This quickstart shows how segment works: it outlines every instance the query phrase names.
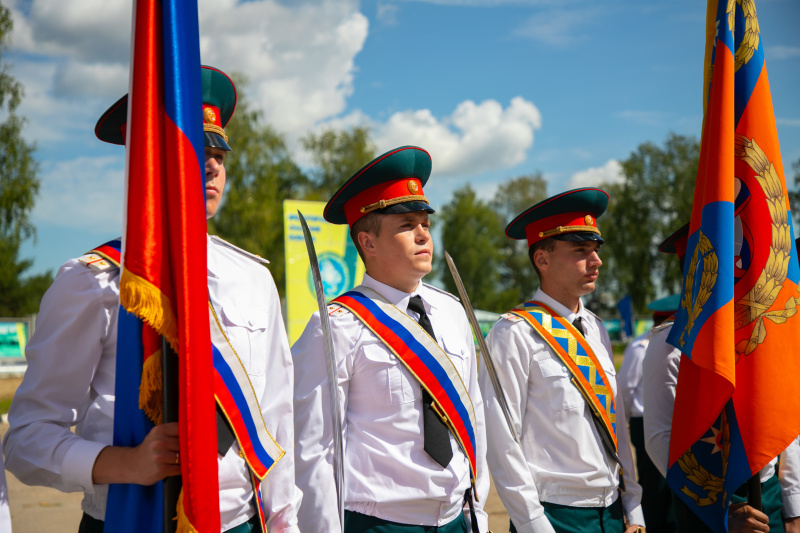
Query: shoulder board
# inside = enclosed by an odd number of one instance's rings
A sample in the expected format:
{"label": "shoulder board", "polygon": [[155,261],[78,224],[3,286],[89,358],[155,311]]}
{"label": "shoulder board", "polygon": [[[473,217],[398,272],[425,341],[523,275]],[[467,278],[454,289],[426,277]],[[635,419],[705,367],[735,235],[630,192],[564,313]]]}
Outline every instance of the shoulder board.
{"label": "shoulder board", "polygon": [[652,329],[651,334],[654,334],[661,331],[671,327],[672,326],[674,322],[670,321],[669,322],[665,322],[657,326]]}
{"label": "shoulder board", "polygon": [[426,288],[436,292],[447,296],[453,299],[458,302],[460,302],[460,298],[444,290],[428,284],[427,283],[423,283],[423,284]]}
{"label": "shoulder board", "polygon": [[506,314],[502,314],[500,318],[508,321],[513,323],[514,322],[518,322],[523,320],[521,317],[513,313],[504,313]]}
{"label": "shoulder board", "polygon": [[84,264],[91,269],[101,271],[116,269],[120,267],[96,253],[88,253],[78,258],[78,261]]}
{"label": "shoulder board", "polygon": [[121,262],[121,237],[109,241],[100,245],[78,258],[78,261],[95,270],[101,271],[119,267]]}
{"label": "shoulder board", "polygon": [[262,264],[269,264],[269,261],[255,254],[251,253],[228,242],[215,235],[211,235],[210,237],[212,241],[236,252],[252,260]]}
{"label": "shoulder board", "polygon": [[346,313],[348,311],[343,307],[336,303],[331,303],[327,305],[328,316],[335,317],[340,316]]}
{"label": "shoulder board", "polygon": [[604,322],[604,320],[600,317],[588,309],[584,307],[585,312],[586,311],[593,316],[600,322]]}

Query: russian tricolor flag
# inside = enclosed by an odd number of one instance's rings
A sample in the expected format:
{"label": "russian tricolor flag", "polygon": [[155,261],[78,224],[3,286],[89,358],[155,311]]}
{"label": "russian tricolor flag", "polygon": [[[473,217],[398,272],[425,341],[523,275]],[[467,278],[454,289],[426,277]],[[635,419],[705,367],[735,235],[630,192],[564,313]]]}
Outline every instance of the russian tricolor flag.
{"label": "russian tricolor flag", "polygon": [[[204,160],[197,0],[135,0],[133,18],[133,37],[127,141],[126,187],[126,215],[120,295],[122,306],[119,323],[114,445],[137,446],[160,416],[160,356],[154,335],[163,335],[179,354],[180,452],[183,486],[182,509],[179,513],[178,531],[218,532],[220,528],[213,371],[207,310],[206,219],[204,196]],[[111,485],[106,517],[106,532],[162,531],[161,483],[149,488],[136,485]]]}

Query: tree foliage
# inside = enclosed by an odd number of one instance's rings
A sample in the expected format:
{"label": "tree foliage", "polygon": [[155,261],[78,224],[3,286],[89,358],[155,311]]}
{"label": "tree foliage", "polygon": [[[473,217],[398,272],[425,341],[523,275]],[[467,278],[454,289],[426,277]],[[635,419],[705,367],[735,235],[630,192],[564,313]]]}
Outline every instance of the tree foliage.
{"label": "tree foliage", "polygon": [[[501,242],[502,260],[497,312],[505,312],[513,306],[532,298],[539,285],[539,280],[528,257],[528,246],[525,240],[518,241],[505,237]],[[546,183],[541,173],[514,178],[499,186],[491,203],[492,207],[501,218],[504,232],[506,226],[517,216],[532,206],[547,198]]]}
{"label": "tree foliage", "polygon": [[609,211],[598,220],[606,244],[601,248],[601,257],[605,264],[601,271],[602,290],[620,296],[630,292],[636,312],[644,312],[646,304],[657,296],[678,291],[682,280],[677,260],[656,251],[658,244],[680,227],[689,221],[699,160],[699,143],[695,137],[670,134],[662,147],[649,142],[640,144],[627,160],[621,162],[625,181],[602,186],[610,195]]}
{"label": "tree foliage", "polygon": [[444,258],[444,250],[450,254],[468,291],[472,305],[477,308],[493,310],[498,307],[498,292],[500,269],[503,258],[501,251],[502,239],[505,239],[501,219],[488,203],[478,199],[475,192],[468,184],[455,192],[452,201],[444,206],[433,222],[441,225],[443,250],[433,252],[438,259],[438,268],[446,290],[452,293],[458,293]]}
{"label": "tree foliage", "polygon": [[310,172],[311,187],[305,196],[306,200],[322,200],[326,201],[336,192],[345,181],[367,163],[376,157],[376,148],[370,137],[370,131],[363,127],[356,127],[350,130],[327,130],[318,134],[310,134],[301,140],[304,148],[310,153],[311,157],[317,168]]}
{"label": "tree foliage", "polygon": [[35,312],[42,295],[52,280],[50,273],[25,278],[24,274],[32,266],[32,261],[19,259],[19,250],[24,241],[35,236],[35,229],[29,217],[41,184],[37,176],[38,165],[33,156],[34,146],[22,139],[22,129],[26,120],[15,113],[23,97],[23,87],[9,72],[8,64],[2,56],[7,48],[7,38],[13,27],[10,10],[0,3],[0,115],[6,115],[5,121],[0,124],[0,168],[4,169],[0,175],[0,316],[21,316]]}
{"label": "tree foliage", "polygon": [[[538,285],[538,279],[528,259],[526,242],[512,240],[505,236],[505,226],[516,216],[529,207],[546,198],[546,183],[540,173],[510,180],[499,187],[494,197],[489,201],[480,200],[469,184],[456,191],[452,200],[435,217],[435,224],[442,226],[442,242],[444,249],[450,253],[469,292],[471,303],[477,308],[498,312],[503,312],[532,297]],[[456,288],[444,259],[443,250],[436,253],[438,260],[437,270],[446,289],[455,294]]]}

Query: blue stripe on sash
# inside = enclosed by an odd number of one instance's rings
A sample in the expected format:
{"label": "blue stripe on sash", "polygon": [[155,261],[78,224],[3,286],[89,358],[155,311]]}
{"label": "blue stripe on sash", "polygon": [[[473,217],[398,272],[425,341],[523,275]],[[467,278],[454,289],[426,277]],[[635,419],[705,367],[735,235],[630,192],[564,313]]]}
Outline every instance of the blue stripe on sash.
{"label": "blue stripe on sash", "polygon": [[238,409],[246,428],[255,453],[267,470],[273,465],[274,460],[262,446],[255,423],[251,418],[250,407],[244,396],[236,379],[235,376],[217,347],[212,344],[212,349],[215,368],[225,384]]}
{"label": "blue stripe on sash", "polygon": [[375,319],[389,327],[409,348],[412,352],[418,356],[425,366],[429,369],[452,402],[468,433],[473,449],[476,445],[474,433],[471,420],[460,396],[452,384],[445,370],[436,359],[406,328],[385,313],[368,297],[357,291],[350,291],[342,295],[350,297],[356,300],[373,314]]}

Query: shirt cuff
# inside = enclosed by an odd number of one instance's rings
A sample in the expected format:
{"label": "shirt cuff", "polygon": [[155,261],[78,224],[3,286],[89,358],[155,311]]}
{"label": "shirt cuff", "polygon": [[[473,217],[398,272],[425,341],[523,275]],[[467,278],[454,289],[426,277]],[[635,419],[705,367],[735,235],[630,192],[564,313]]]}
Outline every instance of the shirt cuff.
{"label": "shirt cuff", "polygon": [[783,511],[785,518],[792,518],[800,516],[800,491],[794,491],[789,493],[785,490],[782,494]]}
{"label": "shirt cuff", "polygon": [[556,533],[552,525],[547,518],[546,515],[542,515],[529,522],[520,526],[515,523],[514,525],[518,533]]}
{"label": "shirt cuff", "polygon": [[640,505],[625,514],[629,525],[638,525],[644,527],[646,526],[644,519],[643,511],[641,505]]}
{"label": "shirt cuff", "polygon": [[62,465],[62,476],[66,485],[80,486],[79,490],[89,494],[94,494],[95,490],[95,486],[92,481],[92,473],[94,464],[98,455],[108,444],[85,440],[76,440],[66,453]]}
{"label": "shirt cuff", "polygon": [[[488,521],[488,515],[484,512],[480,512],[476,511],[476,517],[478,528],[480,532],[488,532],[489,528]],[[469,523],[470,518],[467,515],[467,522]]]}

